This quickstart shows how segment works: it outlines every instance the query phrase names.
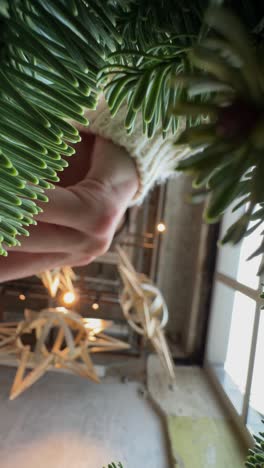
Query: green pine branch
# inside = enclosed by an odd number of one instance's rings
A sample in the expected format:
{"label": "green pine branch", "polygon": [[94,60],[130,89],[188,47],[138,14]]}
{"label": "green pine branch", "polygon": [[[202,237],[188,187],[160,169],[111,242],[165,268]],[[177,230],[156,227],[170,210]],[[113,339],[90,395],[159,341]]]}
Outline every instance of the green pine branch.
{"label": "green pine branch", "polygon": [[[99,81],[103,86],[112,116],[115,116],[122,104],[127,103],[127,115],[125,124],[128,134],[132,132],[137,113],[142,112],[142,130],[150,139],[160,126],[165,136],[168,131],[176,132],[179,124],[179,117],[171,115],[172,106],[182,97],[183,91],[180,85],[173,85],[173,77],[190,70],[190,64],[187,58],[187,54],[195,43],[200,32],[204,10],[208,2],[176,2],[172,0],[164,0],[160,2],[154,2],[149,0],[144,2],[135,1],[130,10],[122,12],[117,19],[123,40],[115,52],[107,56],[107,64],[100,70]],[[190,119],[189,123],[196,123],[197,119]]]}
{"label": "green pine branch", "polygon": [[83,113],[86,108],[92,109],[96,107],[98,94],[97,73],[104,63],[105,57],[114,43],[121,39],[116,29],[111,9],[90,0],[88,5],[82,1],[65,2],[61,0],[29,1],[9,0],[5,11],[4,26],[1,44],[1,64],[0,79],[1,87],[0,104],[1,108],[0,123],[0,253],[6,256],[6,247],[20,245],[17,236],[28,235],[27,227],[35,222],[33,218],[40,210],[37,201],[47,202],[46,189],[53,188],[53,184],[59,180],[57,172],[62,170],[68,165],[67,158],[76,152],[70,145],[80,141],[78,130],[68,121],[74,121],[84,125],[89,125]]}
{"label": "green pine branch", "polygon": [[[178,72],[184,61],[185,47],[194,28],[199,29],[189,18],[190,6],[180,7],[178,14],[175,1],[152,2],[122,1],[99,2],[94,0],[23,0],[6,0],[2,6],[3,33],[1,39],[0,103],[1,107],[0,120],[1,129],[0,142],[0,253],[6,256],[6,247],[19,245],[18,235],[28,235],[27,226],[35,223],[34,217],[40,210],[38,201],[47,202],[46,190],[52,188],[59,179],[58,172],[68,165],[67,158],[76,151],[70,146],[80,140],[78,132],[71,122],[88,125],[83,111],[87,108],[92,109],[96,108],[99,91],[104,88],[113,115],[117,110],[126,97],[130,103],[126,125],[131,132],[137,111],[145,105],[143,124],[145,132],[151,137],[159,123],[162,115],[164,134],[170,125],[176,132],[178,119],[172,116],[170,110],[172,100],[177,100],[170,84],[174,71]],[[141,74],[148,80],[151,91],[148,101],[140,97],[142,89]],[[182,20],[188,21],[188,34],[182,24]],[[156,85],[160,91],[156,94]]]}
{"label": "green pine branch", "polygon": [[[176,133],[181,118],[186,120],[186,129],[176,143],[191,148],[191,154],[180,162],[178,170],[190,173],[199,192],[209,194],[209,203],[206,213],[207,222],[216,222],[230,205],[234,204],[234,211],[243,206],[244,213],[225,235],[223,242],[236,243],[262,225],[264,218],[264,68],[263,57],[264,35],[264,4],[255,0],[156,0],[6,0],[2,0],[0,6],[0,54],[1,60],[0,87],[0,254],[5,255],[7,247],[19,245],[18,236],[28,234],[27,227],[35,223],[34,216],[41,211],[38,203],[47,201],[46,191],[53,188],[58,179],[58,173],[68,165],[68,158],[76,152],[71,145],[81,140],[75,122],[86,126],[85,109],[96,109],[99,93],[104,92],[113,117],[123,103],[127,104],[127,116],[124,124],[128,132],[132,132],[136,117],[140,113],[142,117],[142,130],[150,139],[158,128],[163,131],[164,139],[169,132]],[[246,466],[257,467],[263,464],[263,434],[259,435],[255,449],[249,455]],[[264,242],[253,255],[264,253]],[[123,468],[112,463],[107,468]],[[216,6],[223,3],[228,9]],[[230,13],[230,6],[235,13]]]}
{"label": "green pine branch", "polygon": [[245,465],[247,468],[263,468],[264,464],[264,433],[262,432],[258,435],[254,435],[255,443],[255,444],[254,448],[249,450],[248,456],[246,460]]}
{"label": "green pine branch", "polygon": [[[58,173],[68,165],[67,159],[75,152],[71,145],[81,140],[73,122],[88,125],[83,111],[96,108],[99,93],[104,92],[113,116],[117,113],[122,103],[127,105],[127,116],[124,125],[130,133],[138,113],[142,114],[142,131],[150,138],[159,127],[165,138],[168,132],[176,133],[180,121],[184,117],[187,126],[178,143],[192,147],[192,155],[181,162],[178,169],[193,174],[194,186],[211,195],[206,220],[214,223],[232,202],[246,206],[246,212],[228,232],[223,240],[235,243],[262,223],[264,218],[263,173],[263,108],[263,68],[261,60],[264,40],[262,15],[263,7],[256,1],[226,0],[225,4],[234,8],[247,24],[245,29],[235,17],[223,9],[212,9],[204,16],[209,0],[147,0],[143,3],[139,0],[3,0],[0,8],[2,32],[0,39],[1,69],[0,74],[0,129],[0,253],[6,256],[6,248],[19,244],[18,235],[28,235],[27,227],[35,223],[34,217],[40,210],[38,202],[47,201],[46,190],[53,188],[58,179]],[[256,253],[264,252],[264,243]],[[222,2],[211,0],[213,4]]]}
{"label": "green pine branch", "polygon": [[[209,202],[205,214],[206,221],[212,223],[217,221],[230,205],[234,205],[233,211],[244,208],[243,214],[228,230],[222,241],[236,244],[246,235],[250,234],[261,225],[264,219],[264,188],[263,184],[264,168],[263,158],[264,142],[264,105],[263,100],[264,84],[264,73],[254,35],[250,36],[246,28],[234,14],[223,8],[213,8],[208,10],[205,16],[205,21],[211,33],[198,44],[190,53],[189,57],[196,71],[185,76],[183,85],[187,94],[185,101],[178,102],[173,109],[173,114],[196,117],[203,114],[206,119],[194,128],[187,128],[176,143],[190,146],[191,154],[179,163],[178,170],[192,174],[194,188],[203,189],[209,196]],[[264,241],[250,257],[251,258],[264,252]],[[205,102],[200,104],[193,101],[193,96],[206,96]],[[263,264],[259,270],[263,272]]]}

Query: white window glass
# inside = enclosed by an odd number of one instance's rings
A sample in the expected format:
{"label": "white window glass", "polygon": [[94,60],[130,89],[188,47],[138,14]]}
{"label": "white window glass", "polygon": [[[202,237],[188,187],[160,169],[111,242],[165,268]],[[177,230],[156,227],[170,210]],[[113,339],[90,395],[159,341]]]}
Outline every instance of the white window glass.
{"label": "white window glass", "polygon": [[252,335],[256,304],[255,301],[246,296],[240,292],[236,292],[235,295],[230,329],[228,343],[227,351],[224,368],[227,373],[241,392],[244,393],[246,384]]}
{"label": "white window glass", "polygon": [[[244,238],[240,244],[234,246],[227,244],[219,249],[217,265],[217,270],[222,273],[253,289],[257,289],[259,284],[259,279],[257,274],[261,259],[259,256],[247,262],[248,257],[253,253],[261,242],[261,233],[263,230],[263,226],[261,226],[249,236]],[[227,230],[243,212],[240,211],[234,215],[231,209],[225,214],[222,221],[220,240]]]}
{"label": "white window glass", "polygon": [[234,297],[234,290],[217,281],[216,280],[213,295],[208,340],[206,353],[208,361],[216,365],[224,366],[223,365],[225,361],[228,344],[229,331],[231,323]]}
{"label": "white window glass", "polygon": [[244,238],[241,244],[240,256],[239,261],[237,276],[237,280],[245,285],[254,289],[258,289],[259,283],[259,278],[257,274],[260,265],[261,259],[260,255],[248,261],[248,257],[255,251],[260,244],[263,237],[260,235],[263,230],[263,225],[262,225],[254,231],[250,236]]}
{"label": "white window glass", "polygon": [[264,362],[264,311],[262,311],[261,314],[258,333],[256,352],[253,371],[253,376],[251,388],[250,399],[250,406],[248,418],[248,424],[250,429],[254,432],[263,431],[263,425],[260,420],[264,418],[264,374],[263,370]]}
{"label": "white window glass", "polygon": [[[217,267],[217,271],[226,275],[236,280],[237,276],[239,262],[241,245],[235,245],[227,244],[220,247],[218,252]],[[239,217],[243,213],[241,209],[235,216],[230,207],[222,219],[220,233],[220,241],[228,229]]]}
{"label": "white window glass", "polygon": [[207,349],[207,359],[211,364],[217,377],[228,396],[239,413],[242,413],[243,399],[247,377],[252,335],[256,304],[255,301],[241,293],[234,290],[219,282],[216,282],[214,290],[208,340]]}

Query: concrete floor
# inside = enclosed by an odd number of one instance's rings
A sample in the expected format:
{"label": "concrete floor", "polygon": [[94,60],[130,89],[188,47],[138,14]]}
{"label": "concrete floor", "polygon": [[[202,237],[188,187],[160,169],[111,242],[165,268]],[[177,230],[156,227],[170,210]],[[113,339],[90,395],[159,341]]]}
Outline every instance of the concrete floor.
{"label": "concrete floor", "polygon": [[13,402],[8,401],[8,393],[16,370],[0,366],[0,468],[100,468],[112,461],[122,461],[124,468],[169,468],[165,437],[163,433],[161,421],[148,402],[138,392],[140,385],[134,382],[122,383],[116,379],[108,377],[104,383],[100,385],[69,375],[49,373],[23,395]]}
{"label": "concrete floor", "polygon": [[171,386],[168,377],[161,366],[157,356],[151,355],[148,360],[147,367],[148,389],[150,396],[166,417],[168,428],[168,434],[171,446],[169,451],[172,455],[172,466],[176,468],[242,468],[246,457],[247,449],[231,421],[229,415],[222,406],[205,370],[195,366],[176,366],[176,381]]}

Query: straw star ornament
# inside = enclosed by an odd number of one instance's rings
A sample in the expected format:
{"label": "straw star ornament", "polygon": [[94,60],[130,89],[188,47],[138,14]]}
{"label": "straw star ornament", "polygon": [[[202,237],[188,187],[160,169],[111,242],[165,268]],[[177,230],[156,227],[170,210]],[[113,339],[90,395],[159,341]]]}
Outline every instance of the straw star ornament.
{"label": "straw star ornament", "polygon": [[171,379],[175,380],[175,374],[173,361],[163,330],[167,323],[169,317],[167,306],[161,292],[151,281],[148,277],[143,274],[137,273],[130,261],[125,252],[121,247],[117,246],[117,250],[119,255],[119,262],[118,267],[124,286],[120,296],[120,300],[124,315],[127,320],[129,325],[139,334],[149,340]]}
{"label": "straw star ornament", "polygon": [[51,297],[55,298],[59,290],[64,291],[74,292],[73,282],[76,278],[75,274],[71,267],[65,266],[66,267],[59,268],[52,270],[47,270],[40,274],[39,277],[46,288],[48,290]]}
{"label": "straw star ornament", "polygon": [[[100,382],[91,358],[92,353],[127,349],[129,345],[111,337],[103,332],[111,327],[112,322],[98,319],[85,319],[76,313],[61,307],[51,309],[44,309],[39,313],[29,310],[25,310],[25,319],[17,324],[13,323],[0,324],[0,357],[18,358],[18,367],[9,397],[12,401],[36,382],[50,369],[64,369],[85,378],[92,380],[96,383]],[[27,372],[27,368],[32,369]]]}

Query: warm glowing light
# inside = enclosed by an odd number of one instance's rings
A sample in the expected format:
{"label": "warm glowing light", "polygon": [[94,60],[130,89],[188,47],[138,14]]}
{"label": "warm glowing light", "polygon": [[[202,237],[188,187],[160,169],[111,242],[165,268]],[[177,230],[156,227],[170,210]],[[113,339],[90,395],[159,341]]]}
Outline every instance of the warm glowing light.
{"label": "warm glowing light", "polygon": [[89,335],[89,340],[92,342],[96,342],[97,338],[95,336],[91,335]]}
{"label": "warm glowing light", "polygon": [[76,299],[76,296],[74,292],[72,291],[68,291],[63,294],[63,302],[68,305],[70,305],[74,303]]}
{"label": "warm glowing light", "polygon": [[96,302],[95,301],[92,305],[92,309],[94,310],[98,310],[99,308],[99,304]]}
{"label": "warm glowing light", "polygon": [[166,225],[162,222],[158,224],[157,227],[158,232],[162,233],[165,232],[166,228]]}
{"label": "warm glowing light", "polygon": [[99,319],[89,318],[85,318],[84,320],[83,318],[85,328],[87,328],[91,333],[96,334],[100,333],[105,327],[105,323],[103,320]]}
{"label": "warm glowing light", "polygon": [[51,280],[50,287],[50,293],[51,297],[55,297],[57,293],[59,285],[60,285],[60,279],[59,275],[56,275],[54,279],[53,280],[52,282]]}
{"label": "warm glowing light", "polygon": [[21,301],[25,301],[26,300],[26,296],[24,294],[20,294],[19,297],[19,298]]}
{"label": "warm glowing light", "polygon": [[64,313],[62,314],[67,314],[69,312],[68,309],[67,309],[64,307],[56,307],[54,310],[57,312]]}

